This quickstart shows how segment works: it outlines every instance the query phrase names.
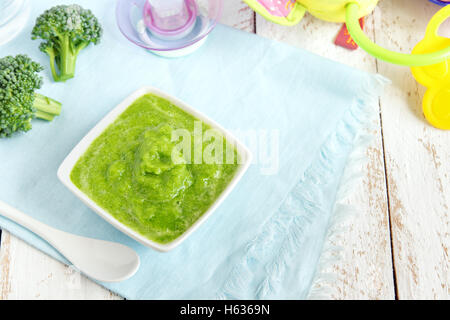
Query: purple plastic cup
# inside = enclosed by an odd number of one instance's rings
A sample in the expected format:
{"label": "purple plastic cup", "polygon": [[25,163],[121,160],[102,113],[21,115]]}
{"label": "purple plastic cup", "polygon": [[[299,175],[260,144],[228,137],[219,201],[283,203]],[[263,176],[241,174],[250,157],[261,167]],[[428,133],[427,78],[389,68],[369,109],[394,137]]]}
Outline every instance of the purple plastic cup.
{"label": "purple plastic cup", "polygon": [[[148,49],[157,54],[172,57],[182,56],[191,52],[201,45],[209,33],[213,30],[221,16],[223,5],[223,0],[181,0],[182,8],[179,6],[180,0],[162,0],[175,3],[175,7],[164,12],[164,8],[155,10],[149,0],[118,0],[116,8],[116,17],[119,28],[125,37],[133,43],[141,47]],[[157,1],[152,1],[154,5]]]}

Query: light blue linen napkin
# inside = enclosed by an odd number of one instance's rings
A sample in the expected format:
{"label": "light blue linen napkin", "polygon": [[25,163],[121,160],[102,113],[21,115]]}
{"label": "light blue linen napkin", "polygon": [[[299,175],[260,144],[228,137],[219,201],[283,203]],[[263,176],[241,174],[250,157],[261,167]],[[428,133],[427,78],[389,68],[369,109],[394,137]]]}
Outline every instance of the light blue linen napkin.
{"label": "light blue linen napkin", "polygon": [[[134,248],[143,260],[139,272],[131,279],[122,283],[102,285],[128,299],[178,299],[253,298],[298,299],[307,298],[324,242],[342,172],[358,131],[364,124],[365,114],[372,112],[382,85],[379,78],[285,45],[219,25],[199,51],[187,57],[169,60],[157,57],[129,43],[120,33],[115,23],[114,0],[74,1],[41,0],[32,2],[32,20],[18,38],[0,49],[1,55],[25,53],[46,66],[45,85],[41,92],[63,102],[63,114],[52,123],[33,121],[33,131],[0,141],[0,199],[49,225],[75,234],[120,242]],[[253,150],[256,160],[237,187],[210,219],[182,245],[170,253],[158,253],[139,244],[109,225],[83,204],[57,180],[56,171],[69,152],[96,123],[130,93],[145,85],[154,86],[185,101],[239,136],[252,132],[265,141],[275,141],[270,149]],[[47,8],[57,4],[75,2],[93,10],[104,26],[105,34],[101,45],[87,48],[79,58],[76,78],[65,83],[53,83],[50,78],[48,58],[38,50],[39,42],[30,40],[30,33],[36,17]],[[0,226],[56,259],[67,262],[43,240],[8,220],[0,217]],[[270,158],[276,161],[265,163]]]}

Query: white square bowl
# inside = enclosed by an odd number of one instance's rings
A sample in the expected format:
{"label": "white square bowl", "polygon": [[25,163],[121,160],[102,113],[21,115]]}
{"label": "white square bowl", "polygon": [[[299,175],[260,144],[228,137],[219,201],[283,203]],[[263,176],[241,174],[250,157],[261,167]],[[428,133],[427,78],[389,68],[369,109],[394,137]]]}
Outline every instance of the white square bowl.
{"label": "white square bowl", "polygon": [[[70,153],[63,162],[59,168],[57,174],[60,181],[75,195],[100,216],[116,228],[142,244],[161,252],[167,252],[178,246],[202,224],[206,221],[232,191],[249,167],[252,160],[251,152],[231,134],[218,124],[207,117],[181,101],[152,87],[143,87],[132,94],[128,97],[100,121],[78,144]],[[73,169],[79,160],[84,154],[92,143],[98,137],[130,106],[139,98],[144,95],[152,93],[169,101],[179,108],[187,112],[211,127],[221,132],[229,142],[235,146],[241,159],[239,168],[233,179],[212,206],[184,233],[176,239],[167,244],[162,244],[152,241],[120,222],[91,199],[72,182],[70,176]]]}

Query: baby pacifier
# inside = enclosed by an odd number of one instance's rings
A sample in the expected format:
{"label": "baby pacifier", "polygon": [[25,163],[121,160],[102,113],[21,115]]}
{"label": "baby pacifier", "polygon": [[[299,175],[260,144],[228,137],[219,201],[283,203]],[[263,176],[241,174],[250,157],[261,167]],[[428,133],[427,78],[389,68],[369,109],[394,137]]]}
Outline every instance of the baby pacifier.
{"label": "baby pacifier", "polygon": [[119,28],[125,37],[133,43],[147,49],[158,55],[168,57],[180,57],[191,53],[197,49],[205,42],[206,38],[216,25],[221,16],[223,4],[221,0],[117,0],[116,17]]}
{"label": "baby pacifier", "polygon": [[[431,124],[437,128],[445,130],[450,130],[450,59],[437,64],[421,67],[413,67],[412,72],[415,79],[421,84],[428,88],[423,99],[423,109],[425,117]],[[430,21],[426,31],[425,37],[413,50],[413,54],[422,54],[441,50],[450,46],[450,39],[438,35],[439,28],[444,21],[450,17],[450,5],[441,9]]]}

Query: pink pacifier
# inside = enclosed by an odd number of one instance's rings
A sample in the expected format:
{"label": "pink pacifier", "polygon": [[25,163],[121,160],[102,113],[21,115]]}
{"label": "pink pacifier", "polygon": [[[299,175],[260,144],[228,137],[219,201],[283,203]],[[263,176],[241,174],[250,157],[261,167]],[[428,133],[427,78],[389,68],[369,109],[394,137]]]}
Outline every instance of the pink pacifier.
{"label": "pink pacifier", "polygon": [[222,0],[118,0],[116,14],[119,27],[124,36],[135,44],[147,49],[156,54],[167,57],[177,57],[187,55],[198,49],[205,41],[208,35],[213,29],[220,18],[222,11]]}

